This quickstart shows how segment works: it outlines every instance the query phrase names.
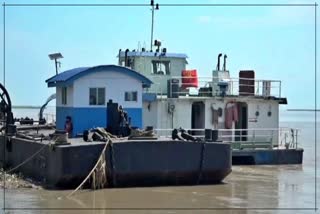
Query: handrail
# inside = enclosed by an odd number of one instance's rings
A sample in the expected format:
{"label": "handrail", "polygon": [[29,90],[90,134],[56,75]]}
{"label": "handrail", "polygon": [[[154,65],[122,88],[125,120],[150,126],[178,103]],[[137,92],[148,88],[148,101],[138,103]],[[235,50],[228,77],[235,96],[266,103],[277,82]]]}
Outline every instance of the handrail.
{"label": "handrail", "polygon": [[[193,78],[202,79],[223,79],[223,78],[211,76],[206,76],[190,77],[175,76],[161,75],[153,75],[155,76],[151,76],[151,78],[165,79],[163,78],[165,77],[171,79],[182,79],[184,78],[189,79]],[[280,82],[282,81],[280,80],[275,80],[263,79],[247,78],[241,78],[231,77],[227,79],[234,80],[248,80],[263,81]],[[150,79],[150,75],[149,77]]]}
{"label": "handrail", "polygon": [[[236,129],[218,129],[218,139],[222,140],[222,141],[240,144],[244,144],[247,142],[258,142],[262,140],[262,142],[268,142],[270,143],[269,147],[271,148],[275,147],[282,148],[298,148],[298,137],[300,130],[296,128],[282,127],[277,128],[270,128]],[[157,132],[159,137],[169,137],[171,134],[172,128],[164,128],[160,129],[154,129],[155,132]],[[205,129],[185,129],[186,131],[205,132]],[[197,137],[203,138],[206,136],[197,134]],[[243,141],[236,140],[236,138],[242,139],[247,138]],[[162,131],[168,134],[161,134]],[[224,134],[225,131],[229,134]],[[246,131],[246,133],[242,132]]]}
{"label": "handrail", "polygon": [[[201,95],[207,96],[218,95],[219,91],[217,84],[219,80],[225,80],[229,85],[226,94],[229,95],[235,95],[246,94],[246,92],[244,91],[239,92],[239,87],[245,87],[250,88],[250,87],[255,89],[253,93],[249,92],[247,93],[248,95],[259,96],[270,96],[281,97],[281,81],[279,80],[254,79],[250,78],[229,78],[225,79],[218,77],[207,77],[205,76],[195,77],[168,76],[149,76],[150,79],[153,80],[154,84],[148,91],[154,93],[161,94],[161,99],[163,94],[161,93],[167,93],[167,83],[161,82],[158,80],[165,79],[165,80],[172,79],[187,79],[198,78],[198,88],[193,88],[193,92],[197,93],[190,93],[190,91],[179,91],[175,93],[181,96],[188,94],[191,95],[200,93],[200,88],[211,86],[213,88],[209,91],[201,91]],[[240,81],[242,80],[251,80],[255,82],[252,84],[247,84]],[[174,85],[179,85],[179,88],[182,84],[180,80],[179,83],[170,83],[170,88]],[[264,82],[268,82],[270,84],[265,85]],[[213,89],[217,89],[213,91]]]}
{"label": "handrail", "polygon": [[[302,130],[297,128],[284,127],[280,127],[278,128],[257,128],[241,129],[217,129],[220,131],[250,131],[254,130],[263,131],[274,130],[274,131],[283,129],[287,129],[289,130],[287,131],[291,131],[289,129],[299,130]],[[201,129],[184,128],[184,130],[197,131],[205,131],[205,128]],[[158,128],[153,130],[167,131],[171,131],[174,129],[170,128],[162,129],[163,128]]]}

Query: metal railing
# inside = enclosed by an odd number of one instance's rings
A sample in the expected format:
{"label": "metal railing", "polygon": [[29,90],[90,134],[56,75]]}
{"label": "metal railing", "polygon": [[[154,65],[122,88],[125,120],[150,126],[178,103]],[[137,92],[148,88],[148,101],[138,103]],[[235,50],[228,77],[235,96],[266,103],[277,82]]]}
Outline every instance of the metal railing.
{"label": "metal railing", "polygon": [[52,113],[43,113],[44,118],[45,118],[47,123],[55,123],[56,117],[56,115]]}
{"label": "metal railing", "polygon": [[300,133],[300,129],[286,128],[282,128],[282,130],[279,134],[279,146],[289,148],[298,148],[298,137]]}
{"label": "metal railing", "polygon": [[[253,149],[260,148],[279,149],[283,148],[290,149],[294,149],[298,148],[298,143],[299,129],[284,127],[279,128],[266,128],[244,129],[218,129],[218,137],[216,141],[227,142],[232,144],[233,149]],[[154,129],[155,133],[159,137],[171,138],[171,134],[174,129]],[[191,133],[194,137],[198,137],[204,140],[205,136],[205,129],[184,129],[188,132]]]}
{"label": "metal railing", "polygon": [[[225,95],[235,95],[258,96],[262,96],[269,97],[267,96],[281,97],[281,80],[267,80],[244,78],[233,78],[223,79],[216,77],[198,77],[198,88],[193,87],[182,90],[182,78],[191,79],[195,77],[170,76],[162,75],[156,75],[152,76],[147,76],[154,82],[150,89],[145,89],[145,92],[154,93],[160,96],[161,99],[164,94],[167,94],[167,79],[178,79],[180,83],[172,83],[171,81],[169,86],[171,90],[178,84],[179,92],[173,92],[181,96],[193,95],[204,96],[219,96],[222,94],[218,83],[223,81],[227,83],[228,86]],[[252,84],[244,83],[246,81],[252,81]],[[239,91],[241,87],[243,90]]]}

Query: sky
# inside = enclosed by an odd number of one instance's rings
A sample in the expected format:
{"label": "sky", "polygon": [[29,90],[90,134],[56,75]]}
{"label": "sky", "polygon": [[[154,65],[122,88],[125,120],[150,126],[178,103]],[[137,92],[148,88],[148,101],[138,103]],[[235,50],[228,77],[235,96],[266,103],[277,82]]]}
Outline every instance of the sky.
{"label": "sky", "polygon": [[[154,39],[160,39],[167,52],[184,53],[188,55],[188,68],[198,70],[200,76],[210,76],[216,65],[217,55],[223,53],[228,55],[227,67],[232,77],[238,77],[239,70],[254,70],[257,79],[273,79],[282,81],[281,95],[288,98],[288,105],[281,108],[315,108],[314,98],[315,94],[315,78],[314,7],[180,7],[166,7],[161,4],[174,2],[162,0],[154,1],[160,4],[160,9],[155,12]],[[91,66],[105,64],[116,64],[118,49],[137,49],[139,43],[149,49],[150,45],[151,13],[150,7],[123,7],[6,7],[5,53],[6,63],[6,87],[10,94],[13,105],[41,105],[56,89],[47,87],[45,80],[54,75],[55,71],[54,63],[48,57],[48,53],[61,52],[64,57],[61,61],[61,71],[83,66]],[[150,0],[120,1],[97,1],[43,1],[29,0],[11,1],[7,0],[6,3],[132,3],[150,4]],[[257,3],[261,1],[220,1],[209,0],[195,1],[181,1],[177,0],[173,3]],[[314,3],[314,1],[279,1],[265,0],[264,3]],[[1,20],[0,41],[3,40],[3,6],[0,13]],[[0,82],[3,82],[3,67],[0,66]],[[0,57],[2,66],[3,64],[3,50]],[[4,49],[1,41],[0,50]],[[318,83],[320,78],[318,73]]]}

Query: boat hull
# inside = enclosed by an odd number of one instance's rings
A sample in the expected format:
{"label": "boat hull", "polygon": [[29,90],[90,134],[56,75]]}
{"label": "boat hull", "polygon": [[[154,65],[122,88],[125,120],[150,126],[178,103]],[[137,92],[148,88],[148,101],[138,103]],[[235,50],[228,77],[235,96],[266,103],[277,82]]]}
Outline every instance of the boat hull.
{"label": "boat hull", "polygon": [[[109,187],[144,186],[173,185],[183,185],[212,184],[221,182],[231,171],[231,166],[232,158],[230,145],[222,143],[205,143],[165,140],[141,140],[129,141],[114,142],[108,145],[105,154],[107,179]],[[45,145],[41,143],[14,137],[10,138],[5,147],[5,141],[3,136],[0,136],[0,154],[6,154],[0,156],[0,164],[5,165],[9,169],[19,164],[44,147],[39,154],[16,170],[23,173],[26,176],[41,182],[48,188],[74,188],[85,178],[94,166],[102,151],[105,145],[104,143],[79,143],[68,145]]]}

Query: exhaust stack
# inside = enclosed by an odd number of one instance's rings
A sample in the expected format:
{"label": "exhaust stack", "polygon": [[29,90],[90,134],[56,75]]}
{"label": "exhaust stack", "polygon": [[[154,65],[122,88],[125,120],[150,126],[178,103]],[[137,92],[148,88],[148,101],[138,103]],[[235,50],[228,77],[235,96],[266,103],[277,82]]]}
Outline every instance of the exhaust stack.
{"label": "exhaust stack", "polygon": [[226,71],[226,63],[227,55],[225,53],[224,58],[223,71]]}
{"label": "exhaust stack", "polygon": [[128,63],[129,65],[128,60],[128,55],[127,57],[129,50],[130,49],[126,49],[125,54],[125,67],[128,67]]}
{"label": "exhaust stack", "polygon": [[121,59],[120,55],[121,53],[121,49],[119,49],[118,58],[118,65],[121,66]]}
{"label": "exhaust stack", "polygon": [[218,60],[216,70],[219,71],[220,69],[220,58],[222,55],[222,54],[221,52],[218,56]]}

